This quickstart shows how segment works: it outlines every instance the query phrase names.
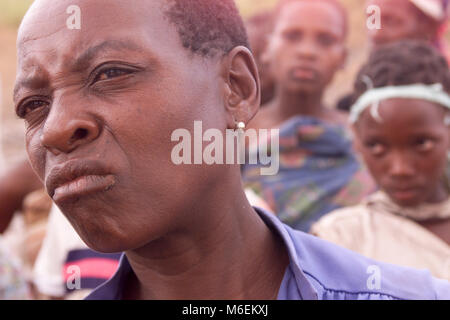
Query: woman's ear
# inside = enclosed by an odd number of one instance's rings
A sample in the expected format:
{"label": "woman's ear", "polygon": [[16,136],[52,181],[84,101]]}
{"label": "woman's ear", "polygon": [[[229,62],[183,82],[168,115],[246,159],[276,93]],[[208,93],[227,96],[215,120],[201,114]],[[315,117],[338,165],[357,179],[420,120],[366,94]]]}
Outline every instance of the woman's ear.
{"label": "woman's ear", "polygon": [[228,116],[227,120],[229,129],[235,129],[236,122],[243,122],[246,124],[253,118],[259,109],[261,98],[260,82],[257,67],[254,59],[249,49],[242,46],[235,47],[224,59],[222,67],[225,87],[224,92],[225,98],[224,102]]}

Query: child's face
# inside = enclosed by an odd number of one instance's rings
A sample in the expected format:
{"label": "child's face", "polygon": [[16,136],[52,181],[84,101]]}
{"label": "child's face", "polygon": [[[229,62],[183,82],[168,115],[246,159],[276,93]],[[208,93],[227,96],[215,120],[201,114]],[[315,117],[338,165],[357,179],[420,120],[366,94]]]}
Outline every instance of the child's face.
{"label": "child's face", "polygon": [[439,202],[447,198],[447,193],[443,183],[443,179],[447,163],[447,152],[449,145],[449,129],[444,124],[445,109],[431,102],[414,99],[390,99],[381,102],[378,109],[382,122],[378,122],[371,116],[370,107],[363,112],[355,126],[356,144],[373,176],[379,185],[390,197],[393,201],[402,206],[415,206],[424,202]]}
{"label": "child's face", "polygon": [[345,21],[343,16],[336,6],[327,2],[315,1],[300,1],[286,4],[279,14],[276,25],[263,58],[270,66],[270,70],[276,81],[277,85],[290,92],[315,93],[320,93],[332,79],[337,69],[343,65],[345,58]]}

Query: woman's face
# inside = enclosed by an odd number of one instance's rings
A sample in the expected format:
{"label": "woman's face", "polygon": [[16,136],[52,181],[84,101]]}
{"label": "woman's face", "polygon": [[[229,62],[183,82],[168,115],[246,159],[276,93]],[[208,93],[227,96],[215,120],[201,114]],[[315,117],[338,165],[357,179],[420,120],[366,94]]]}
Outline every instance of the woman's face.
{"label": "woman's face", "polygon": [[414,206],[426,202],[438,202],[447,198],[447,192],[443,183],[444,176],[447,165],[447,154],[450,144],[449,129],[444,123],[445,111],[443,107],[427,101],[412,99],[390,99],[381,102],[379,108],[380,122],[374,119],[370,113],[370,107],[363,112],[355,126],[356,140],[357,146],[373,176],[379,185],[390,197],[393,201],[402,206]]}
{"label": "woman's face", "polygon": [[436,25],[433,20],[427,17],[423,14],[412,4],[410,0],[368,0],[367,5],[374,5],[380,7],[381,29],[369,29],[368,34],[371,45],[375,47],[391,43],[396,41],[412,39],[427,41],[433,41],[436,35]]}
{"label": "woman's face", "polygon": [[[56,2],[41,1],[36,3],[21,28],[18,43],[19,53],[18,73],[15,100],[18,114],[26,119],[26,146],[32,166],[46,185],[49,193],[87,244],[98,251],[121,251],[139,247],[190,221],[182,213],[211,186],[208,182],[224,170],[215,166],[176,166],[171,160],[171,150],[177,142],[170,142],[173,130],[184,128],[192,131],[194,120],[203,120],[203,130],[213,127],[224,131],[228,126],[222,91],[219,84],[219,68],[214,60],[200,57],[183,48],[177,30],[163,17],[160,1],[138,1],[131,7],[127,1],[109,1],[65,0]],[[81,7],[82,17],[81,30],[71,30],[66,27],[66,8],[73,3]],[[81,175],[90,175],[78,179],[71,183],[66,183]]]}

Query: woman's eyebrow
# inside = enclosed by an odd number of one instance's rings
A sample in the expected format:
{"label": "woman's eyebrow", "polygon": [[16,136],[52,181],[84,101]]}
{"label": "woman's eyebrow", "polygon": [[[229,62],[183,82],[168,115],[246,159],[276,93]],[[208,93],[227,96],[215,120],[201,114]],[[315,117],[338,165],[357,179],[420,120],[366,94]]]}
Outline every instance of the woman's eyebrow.
{"label": "woman's eyebrow", "polygon": [[[78,72],[81,70],[85,70],[93,59],[102,52],[109,50],[118,51],[124,51],[143,52],[143,48],[130,41],[124,40],[106,40],[99,44],[89,48],[73,61],[70,70],[72,72]],[[26,88],[27,89],[40,89],[49,85],[49,79],[43,79],[38,73],[37,75],[29,76],[18,80],[15,86],[13,96],[15,102],[18,98],[19,90]]]}
{"label": "woman's eyebrow", "polygon": [[14,88],[13,95],[13,99],[15,103],[18,99],[19,94],[20,90],[24,89],[30,89],[34,90],[39,89],[43,89],[49,86],[49,79],[44,76],[40,73],[35,72],[35,74],[31,76],[22,78],[18,80]]}
{"label": "woman's eyebrow", "polygon": [[84,70],[89,64],[93,60],[102,52],[110,50],[113,51],[126,51],[143,52],[143,48],[131,41],[123,40],[106,40],[99,44],[89,48],[85,51],[78,57],[73,61],[71,70],[75,71]]}

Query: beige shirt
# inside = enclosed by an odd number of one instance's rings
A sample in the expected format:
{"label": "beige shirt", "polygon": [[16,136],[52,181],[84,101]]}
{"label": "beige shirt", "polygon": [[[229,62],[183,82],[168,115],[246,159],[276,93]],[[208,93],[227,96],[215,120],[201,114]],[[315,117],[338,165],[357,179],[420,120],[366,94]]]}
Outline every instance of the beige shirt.
{"label": "beige shirt", "polygon": [[[359,253],[370,258],[384,262],[422,269],[427,269],[436,277],[450,280],[450,246],[444,241],[413,220],[394,213],[388,209],[396,206],[389,203],[382,203],[388,201],[386,196],[378,192],[359,205],[352,207],[337,210],[325,216],[311,227],[311,233],[319,237]],[[450,200],[440,204],[442,210],[450,210]],[[432,206],[436,209],[436,205]]]}

